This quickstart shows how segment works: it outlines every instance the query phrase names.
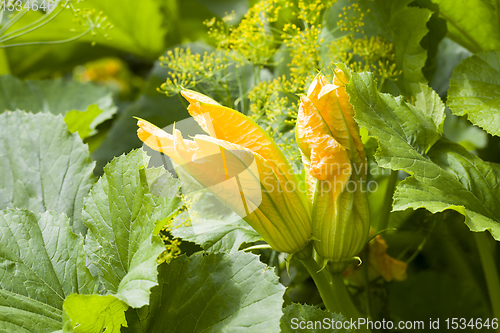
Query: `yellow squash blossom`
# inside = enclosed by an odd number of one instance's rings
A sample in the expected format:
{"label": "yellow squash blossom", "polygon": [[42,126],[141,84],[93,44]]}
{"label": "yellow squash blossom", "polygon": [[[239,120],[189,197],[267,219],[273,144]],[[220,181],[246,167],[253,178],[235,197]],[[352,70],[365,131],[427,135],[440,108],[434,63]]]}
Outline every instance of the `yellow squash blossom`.
{"label": "yellow squash blossom", "polygon": [[311,84],[306,96],[302,96],[297,120],[296,139],[302,154],[302,159],[306,169],[307,189],[308,196],[313,206],[312,211],[314,245],[317,252],[328,261],[332,273],[342,272],[353,260],[367,242],[370,224],[366,188],[366,159],[357,124],[354,119],[354,112],[345,89],[348,79],[342,71],[336,70],[333,84],[329,83],[322,74],[318,74]]}
{"label": "yellow squash blossom", "polygon": [[138,121],[138,137],[152,149],[163,152],[184,168],[202,185],[207,188],[222,202],[234,211],[246,221],[277,251],[291,253],[295,253],[305,248],[311,239],[311,206],[304,192],[300,191],[299,181],[292,168],[279,148],[266,132],[250,119],[238,112],[220,105],[208,97],[190,90],[183,90],[182,94],[190,103],[188,110],[191,115],[208,135],[196,135],[192,140],[184,139],[180,131],[175,129],[172,135],[143,120]]}

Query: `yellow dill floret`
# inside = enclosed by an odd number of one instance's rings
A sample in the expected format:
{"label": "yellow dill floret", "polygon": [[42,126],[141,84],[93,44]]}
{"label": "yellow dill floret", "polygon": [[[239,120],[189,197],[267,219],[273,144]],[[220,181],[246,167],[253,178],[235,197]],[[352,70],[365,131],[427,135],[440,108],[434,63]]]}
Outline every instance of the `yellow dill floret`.
{"label": "yellow dill floret", "polygon": [[183,88],[188,89],[192,88],[201,83],[205,83],[211,86],[225,88],[229,82],[228,78],[231,74],[229,68],[232,63],[232,58],[228,52],[220,51],[215,51],[210,53],[206,52],[203,55],[199,54],[193,54],[189,48],[176,48],[173,50],[169,50],[165,56],[160,57],[160,62],[162,66],[168,68],[168,72],[169,76],[166,80],[160,87],[159,91],[164,92],[167,96],[174,95],[180,92]]}
{"label": "yellow dill floret", "polygon": [[171,234],[172,223],[173,219],[171,219],[168,224],[163,227],[160,232],[159,235],[166,249],[157,257],[157,263],[159,264],[163,262],[170,262],[174,258],[181,254],[180,244],[181,246],[181,240],[173,237]]}
{"label": "yellow dill floret", "polygon": [[373,36],[369,38],[365,36],[364,38],[352,40],[352,54],[360,60],[354,61],[349,64],[352,70],[359,72],[364,71],[371,71],[379,78],[383,80],[388,79],[396,80],[396,78],[403,72],[397,68],[395,61],[395,55],[392,43],[380,36]]}
{"label": "yellow dill floret", "polygon": [[271,23],[277,21],[282,7],[279,0],[262,0],[251,7],[237,26],[230,26],[234,18],[226,16],[220,21],[207,21],[206,24],[209,28],[209,35],[216,40],[218,48],[228,50],[233,50],[240,55],[235,60],[243,59],[257,65],[265,65],[269,63],[276,50],[276,41],[270,26]]}
{"label": "yellow dill floret", "polygon": [[[328,55],[327,59],[323,59],[323,61],[327,60],[333,63],[342,62],[348,64],[351,70],[358,72],[369,71],[374,73],[378,78],[383,80],[388,79],[395,80],[401,74],[401,70],[398,69],[395,62],[395,55],[392,43],[382,37],[378,36],[355,38],[350,35],[332,41],[328,45]],[[325,68],[327,64],[322,64]]]}
{"label": "yellow dill floret", "polygon": [[331,0],[327,1],[323,0],[298,0],[298,7],[299,11],[298,14],[298,18],[302,20],[309,25],[315,24],[320,21],[324,10],[334,4],[337,0]]}
{"label": "yellow dill floret", "polygon": [[313,25],[303,30],[297,29],[292,25],[291,27],[295,33],[289,37],[284,39],[284,43],[289,51],[292,60],[287,64],[290,69],[291,74],[288,81],[289,86],[284,90],[300,93],[304,91],[307,81],[312,80],[312,78],[320,68],[320,63],[321,59],[320,52],[320,41],[321,25]]}
{"label": "yellow dill floret", "polygon": [[[178,195],[183,203],[183,204],[179,210],[169,220],[163,227],[160,231],[159,235],[163,243],[164,243],[165,249],[157,258],[157,263],[159,264],[163,262],[169,262],[181,254],[181,240],[173,237],[171,233],[172,229],[176,228],[180,226],[190,226],[189,214],[183,214],[188,210],[192,208],[193,204],[192,200],[191,200],[183,194]],[[176,221],[174,225],[174,220]]]}
{"label": "yellow dill floret", "polygon": [[337,22],[337,26],[339,26],[341,31],[349,32],[354,33],[365,33],[364,28],[365,25],[363,20],[367,12],[369,12],[369,9],[365,10],[364,11],[356,0],[355,2],[348,6],[344,6],[342,9],[342,13],[338,15],[339,18]]}

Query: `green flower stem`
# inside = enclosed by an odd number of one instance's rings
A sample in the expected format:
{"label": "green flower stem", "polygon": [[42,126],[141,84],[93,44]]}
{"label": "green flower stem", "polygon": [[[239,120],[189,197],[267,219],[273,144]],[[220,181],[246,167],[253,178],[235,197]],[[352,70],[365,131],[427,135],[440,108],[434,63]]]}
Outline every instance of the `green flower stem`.
{"label": "green flower stem", "polygon": [[[490,239],[486,232],[473,232],[478,249],[483,269],[485,276],[492,309],[493,315],[496,318],[500,318],[500,281],[491,245],[492,244]],[[500,332],[500,327],[495,331]]]}
{"label": "green flower stem", "polygon": [[327,309],[331,312],[340,312],[340,307],[337,301],[337,298],[333,290],[333,284],[329,273],[325,269],[321,270],[321,268],[315,260],[311,257],[311,258],[302,261],[302,262],[310,274],[314,281],[317,287],[322,298],[324,304]]}
{"label": "green flower stem", "polygon": [[[361,317],[358,312],[353,303],[344,283],[343,278],[341,273],[333,275],[329,273],[326,269],[322,269],[316,261],[311,256],[311,258],[302,261],[302,262],[312,277],[317,287],[327,310],[333,313],[340,313],[348,319],[356,320]],[[371,332],[367,329],[364,328],[356,330],[360,332]]]}

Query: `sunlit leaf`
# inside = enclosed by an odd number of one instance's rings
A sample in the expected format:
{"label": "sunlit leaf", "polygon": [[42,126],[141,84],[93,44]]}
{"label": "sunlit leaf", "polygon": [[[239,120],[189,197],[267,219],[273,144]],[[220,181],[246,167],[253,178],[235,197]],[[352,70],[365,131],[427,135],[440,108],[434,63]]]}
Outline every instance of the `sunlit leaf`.
{"label": "sunlit leaf", "polygon": [[500,51],[486,51],[478,54],[464,60],[456,67],[452,76],[448,96],[448,104],[455,115],[462,116],[466,115],[471,122],[487,131],[489,134],[500,136]]}
{"label": "sunlit leaf", "polygon": [[498,5],[489,0],[431,0],[435,3],[439,5],[439,13],[447,21],[448,35],[454,40],[474,53],[484,50],[491,50],[500,48],[500,30],[498,12]]}
{"label": "sunlit leaf", "polygon": [[101,281],[107,290],[128,305],[134,307],[139,307],[149,303],[150,289],[157,284],[157,267],[156,258],[165,249],[158,236],[152,236],[156,221],[164,219],[172,213],[171,203],[176,198],[156,197],[150,194],[149,188],[144,168],[148,161],[147,155],[141,150],[135,150],[127,155],[114,159],[105,169],[105,173],[96,184],[84,203],[83,219],[85,224],[89,229],[86,240],[86,251],[91,261],[96,268]]}
{"label": "sunlit leaf", "polygon": [[[405,171],[412,175],[398,185],[394,198],[394,210],[416,209],[423,207],[434,213],[449,209],[455,210],[465,216],[465,222],[472,231],[490,230],[495,239],[500,240],[500,203],[498,199],[500,195],[500,165],[486,162],[468,152],[461,146],[442,139],[437,142],[441,134],[440,127],[443,117],[434,107],[431,112],[417,108],[389,95],[377,92],[375,83],[371,74],[360,74],[354,73],[347,89],[351,97],[350,101],[356,110],[356,117],[360,125],[368,129],[369,135],[377,139],[379,147],[375,156],[378,164],[382,167]],[[438,102],[435,107],[442,108]]]}
{"label": "sunlit leaf", "polygon": [[160,285],[152,289],[152,298],[149,306],[138,310],[132,309],[127,312],[128,329],[123,332],[177,332],[181,333],[196,332],[209,332],[274,333],[279,331],[279,318],[281,317],[284,288],[273,271],[259,261],[258,257],[252,254],[237,252],[230,254],[196,254],[191,257],[182,256],[173,260],[170,264],[162,264],[159,269]]}
{"label": "sunlit leaf", "polygon": [[1,275],[0,282],[0,330],[12,332],[50,332],[62,328],[63,312],[63,302],[71,293],[88,294],[96,293],[98,285],[96,280],[87,269],[82,236],[73,234],[70,229],[69,220],[65,215],[53,212],[47,212],[37,215],[29,211],[7,209],[0,212]]}
{"label": "sunlit leaf", "polygon": [[78,333],[89,333],[98,332],[119,333],[122,326],[127,327],[125,312],[128,308],[126,304],[115,297],[111,295],[85,295],[71,294],[66,299],[64,303],[65,321],[64,325],[74,327],[71,332]]}
{"label": "sunlit leaf", "polygon": [[66,214],[70,218],[75,232],[84,233],[86,228],[81,221],[81,212],[83,205],[83,198],[89,191],[91,186],[94,181],[92,173],[95,164],[90,161],[88,150],[77,134],[70,134],[61,116],[46,113],[30,114],[17,111],[0,113],[0,121],[2,125],[0,132],[0,194],[0,209],[11,207],[25,208],[37,213],[51,210]]}

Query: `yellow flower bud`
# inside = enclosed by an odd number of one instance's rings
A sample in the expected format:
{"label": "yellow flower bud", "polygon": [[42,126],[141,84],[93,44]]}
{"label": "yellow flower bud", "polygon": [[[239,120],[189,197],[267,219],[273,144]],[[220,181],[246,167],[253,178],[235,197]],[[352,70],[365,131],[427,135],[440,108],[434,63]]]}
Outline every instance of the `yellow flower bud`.
{"label": "yellow flower bud", "polygon": [[343,271],[353,260],[368,240],[370,217],[366,189],[366,159],[357,124],[354,119],[354,112],[345,89],[347,78],[341,70],[336,70],[333,84],[329,83],[323,75],[319,74],[313,81],[306,96],[302,96],[297,119],[296,139],[302,154],[302,158],[306,169],[307,190],[308,196],[313,206],[312,212],[314,245],[317,252],[329,262],[329,269],[334,273]]}

